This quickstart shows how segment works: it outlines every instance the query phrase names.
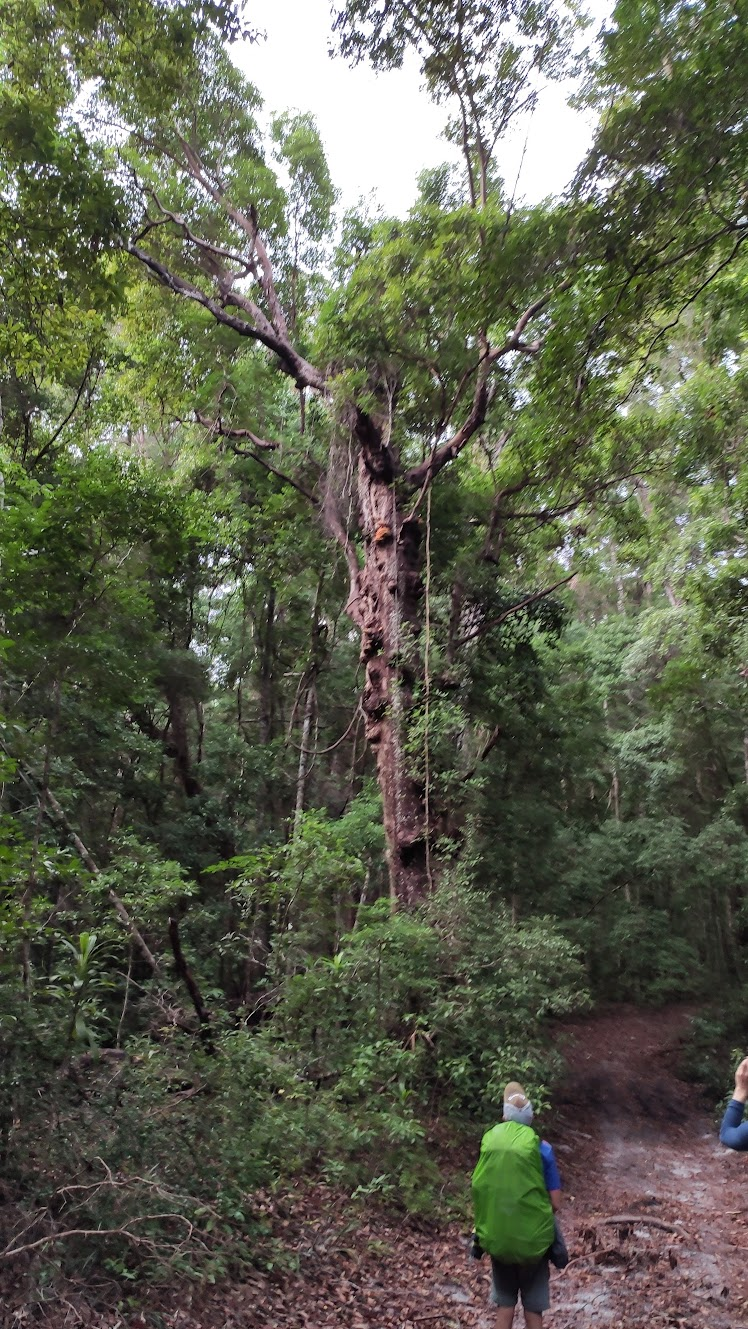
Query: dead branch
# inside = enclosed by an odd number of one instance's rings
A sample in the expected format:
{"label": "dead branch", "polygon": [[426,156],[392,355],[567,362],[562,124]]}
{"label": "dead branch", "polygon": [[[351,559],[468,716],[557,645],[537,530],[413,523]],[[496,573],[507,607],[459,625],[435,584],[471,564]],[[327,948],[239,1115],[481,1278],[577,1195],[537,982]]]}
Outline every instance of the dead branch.
{"label": "dead branch", "polygon": [[319,499],[292,477],[276,468],[264,457],[250,450],[240,448],[232,444],[232,449],[235,455],[256,461],[263,468],[293,488],[304,497],[315,507],[319,507]]}
{"label": "dead branch", "polygon": [[568,575],[548,588],[533,594],[509,608],[498,616],[482,624],[473,631],[460,638],[455,642],[455,646],[461,646],[466,644],[478,637],[488,630],[499,625],[515,613],[549,595],[572,580],[578,573],[573,572]]}
{"label": "dead branch", "polygon": [[489,756],[501,737],[503,732],[502,726],[497,725],[482,746],[478,754],[477,759],[473,765],[465,774],[463,778],[466,781],[472,779],[481,763]]}
{"label": "dead branch", "polygon": [[208,416],[200,411],[195,411],[195,417],[198,423],[213,434],[232,440],[248,439],[256,447],[262,450],[275,450],[280,446],[277,442],[262,439],[247,428],[237,428],[225,426],[219,415],[217,419]]}
{"label": "dead branch", "polygon": [[[218,1211],[205,1201],[199,1201],[193,1196],[176,1191],[160,1182],[154,1180],[150,1177],[137,1174],[126,1176],[115,1174],[100,1155],[94,1160],[101,1165],[105,1175],[94,1182],[86,1183],[72,1183],[61,1187],[53,1193],[55,1197],[62,1197],[66,1204],[71,1197],[78,1194],[82,1197],[77,1204],[71,1207],[75,1210],[106,1188],[115,1191],[143,1191],[155,1196],[162,1201],[171,1204],[188,1204],[217,1218],[221,1217]],[[34,1221],[38,1221],[49,1210],[40,1210]]]}
{"label": "dead branch", "polygon": [[338,739],[329,746],[321,749],[310,749],[295,743],[288,736],[286,740],[286,745],[305,755],[316,757],[328,754],[338,748],[348,736],[358,719],[363,713],[360,700],[357,705],[352,718],[346,729],[339,739]]}
{"label": "dead branch", "polygon": [[151,1109],[145,1114],[147,1118],[154,1118],[163,1116],[175,1108],[179,1107],[184,1103],[204,1093],[208,1093],[208,1085],[202,1084],[190,1089],[171,1095],[170,1101],[156,1108]]}
{"label": "dead branch", "polygon": [[[256,305],[234,292],[223,291],[220,302],[171,270],[133,241],[127,241],[124,246],[127,252],[140,261],[162,285],[180,295],[201,305],[222,325],[230,327],[241,336],[259,342],[275,355],[281,368],[298,386],[324,390],[325,376],[296,352],[288,341],[278,334]],[[251,306],[252,323],[229,313],[225,307],[228,302],[244,308]]]}
{"label": "dead branch", "polygon": [[191,173],[201,186],[217,204],[222,207],[226,214],[247,236],[250,242],[250,257],[256,254],[262,275],[258,277],[270,309],[273,328],[290,351],[290,340],[285,316],[274,283],[272,268],[267,251],[260,235],[257,215],[252,205],[249,217],[228,200],[222,186],[210,175],[198,153],[180,134],[179,139]]}
{"label": "dead branch", "polygon": [[[154,190],[148,190],[149,194],[162,214],[163,222],[170,222],[180,230],[185,238],[198,249],[208,254],[213,258],[219,258],[235,264],[242,270],[234,276],[243,276],[252,271],[251,260],[230,250],[215,244],[195,234],[181,214],[176,213],[166,207],[162,204]],[[154,226],[162,223],[154,221],[149,224]],[[146,230],[140,233],[139,238],[143,238]]]}
{"label": "dead branch", "polygon": [[512,331],[501,346],[495,348],[488,353],[487,359],[490,365],[513,351],[535,354],[541,347],[543,341],[539,339],[532,343],[526,343],[522,341],[522,335],[531,319],[546,307],[554,295],[569,288],[571,284],[571,279],[566,279],[556,288],[547,292],[526,308]]}
{"label": "dead branch", "polygon": [[672,1224],[658,1218],[637,1214],[625,1214],[601,1218],[593,1221],[592,1226],[615,1225],[631,1224],[654,1227],[665,1231],[677,1233],[683,1233],[687,1230],[680,1224]]}
{"label": "dead branch", "polygon": [[176,1221],[184,1224],[187,1230],[183,1240],[191,1240],[195,1233],[195,1227],[186,1216],[171,1212],[137,1216],[121,1226],[110,1228],[81,1228],[67,1229],[54,1233],[17,1247],[6,1247],[0,1254],[0,1260],[9,1260],[17,1256],[61,1241],[79,1237],[83,1238],[117,1236],[123,1237],[136,1245],[154,1250],[163,1249],[168,1243],[158,1242],[151,1238],[143,1236],[130,1230],[130,1224],[150,1222]]}
{"label": "dead branch", "polygon": [[616,1254],[620,1254],[620,1247],[616,1246],[609,1247],[586,1253],[570,1259],[563,1269],[558,1271],[554,1276],[554,1282],[559,1278],[564,1276],[569,1268],[581,1262],[590,1260],[599,1261],[602,1256]]}
{"label": "dead branch", "polygon": [[[88,871],[95,877],[101,877],[100,870],[89,850],[75,831],[61,806],[49,788],[45,789],[44,812],[48,819],[61,828],[70,840]],[[121,899],[113,888],[109,887],[107,893],[121,921],[128,931],[154,975],[159,978],[163,977],[160,964],[149,948],[142,934]],[[16,761],[16,768],[21,778],[37,798],[39,782],[28,767]],[[0,745],[13,760],[12,755],[1,740]]]}

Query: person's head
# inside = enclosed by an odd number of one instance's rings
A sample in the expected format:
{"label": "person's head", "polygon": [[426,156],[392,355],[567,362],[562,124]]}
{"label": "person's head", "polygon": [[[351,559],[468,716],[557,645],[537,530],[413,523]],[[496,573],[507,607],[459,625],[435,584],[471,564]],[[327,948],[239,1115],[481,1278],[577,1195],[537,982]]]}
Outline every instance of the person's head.
{"label": "person's head", "polygon": [[509,1082],[504,1090],[503,1117],[504,1121],[512,1121],[529,1126],[533,1118],[533,1107],[531,1102],[527,1097],[521,1084],[517,1082]]}

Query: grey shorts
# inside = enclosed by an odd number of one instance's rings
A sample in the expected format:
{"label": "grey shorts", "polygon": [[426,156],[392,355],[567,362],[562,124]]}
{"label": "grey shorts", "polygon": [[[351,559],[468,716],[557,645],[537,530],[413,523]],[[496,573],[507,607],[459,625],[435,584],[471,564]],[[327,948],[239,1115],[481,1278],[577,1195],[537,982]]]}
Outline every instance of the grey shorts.
{"label": "grey shorts", "polygon": [[550,1305],[548,1260],[545,1256],[537,1263],[530,1265],[515,1265],[501,1264],[491,1256],[493,1279],[491,1301],[496,1306],[506,1308],[515,1306],[520,1296],[524,1310],[539,1314],[548,1310]]}

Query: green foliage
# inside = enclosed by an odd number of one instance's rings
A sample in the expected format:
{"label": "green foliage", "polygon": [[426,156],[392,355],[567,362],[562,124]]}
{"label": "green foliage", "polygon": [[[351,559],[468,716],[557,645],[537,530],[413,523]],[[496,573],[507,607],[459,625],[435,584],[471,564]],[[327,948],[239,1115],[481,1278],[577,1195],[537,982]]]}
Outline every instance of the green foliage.
{"label": "green foliage", "polygon": [[571,1010],[581,1002],[580,971],[573,949],[545,922],[514,928],[502,907],[485,895],[455,888],[436,895],[423,920],[388,913],[383,904],[361,913],[356,929],[345,937],[339,952],[291,978],[274,1018],[286,1045],[308,1045],[314,1056],[304,1071],[323,1082],[339,1076],[336,1094],[349,1104],[386,1101],[393,1095],[409,1113],[419,1103],[441,1109],[477,1112],[495,1107],[502,1083],[520,1068],[539,1085],[548,1079],[548,1054],[541,1035],[543,1017]]}
{"label": "green foliage", "polygon": [[746,1029],[742,991],[736,991],[733,1004],[726,1008],[709,1003],[700,1014],[691,1019],[688,1034],[681,1051],[679,1066],[685,1077],[700,1086],[712,1104],[720,1104],[720,1111],[724,1111],[725,1087],[731,1071],[735,1070],[745,1054],[740,1050],[746,1039]]}
{"label": "green foliage", "polygon": [[70,1021],[64,1050],[66,1054],[76,1045],[96,1046],[95,1025],[103,1016],[100,1004],[100,996],[113,985],[102,968],[101,946],[97,944],[97,935],[92,933],[81,933],[75,944],[63,937],[61,943],[70,959],[53,973],[48,988],[49,994],[67,1005],[70,1009]]}
{"label": "green foliage", "polygon": [[[566,200],[529,207],[508,200],[494,164],[496,144],[543,79],[569,71],[576,12],[546,2],[338,4],[335,37],[348,58],[396,68],[412,50],[464,153],[465,181],[445,167],[425,173],[407,219],[347,215],[334,244],[336,195],[314,120],[305,113],[277,114],[264,141],[258,97],[225,49],[242,32],[239,10],[228,4],[11,0],[0,37],[0,406],[0,623],[2,660],[0,748],[0,1146],[5,1190],[0,1226],[39,1242],[40,1280],[95,1273],[120,1282],[219,1277],[249,1259],[276,1259],[259,1194],[320,1177],[355,1198],[431,1215],[443,1182],[430,1128],[494,1119],[505,1080],[518,1077],[544,1103],[560,1067],[546,1027],[595,998],[653,1003],[717,997],[695,1028],[689,1062],[702,1079],[714,1073],[710,1048],[739,1040],[726,1009],[744,989],[748,932],[748,800],[745,594],[748,496],[745,225],[744,37],[728,3],[619,3],[588,96],[606,108],[592,157]],[[411,618],[397,639],[403,749],[394,773],[429,804],[429,899],[393,914],[372,713],[361,714],[360,638],[347,617],[358,567],[379,549],[359,511],[373,472],[350,422],[379,431],[396,479],[382,490],[412,531]],[[170,291],[136,269],[124,251],[147,243],[150,273],[172,272]],[[432,486],[422,468],[458,439]],[[423,850],[416,816],[404,854]],[[282,323],[294,346],[279,355],[274,337]],[[321,367],[311,390],[297,357]],[[245,333],[258,300],[260,337]]]}
{"label": "green foliage", "polygon": [[[437,896],[421,917],[391,913],[386,903],[359,908],[356,928],[340,938],[340,949],[330,956],[282,943],[269,994],[271,1018],[260,1026],[231,1020],[216,1031],[209,1051],[170,1022],[158,1000],[128,1016],[128,1053],[80,1052],[113,1026],[106,949],[92,932],[58,942],[58,965],[36,977],[31,1027],[42,1028],[66,1068],[62,1075],[45,1066],[34,1043],[26,1044],[24,1060],[4,1057],[0,1089],[6,1178],[20,1190],[31,1184],[69,1222],[103,1231],[100,1241],[64,1244],[57,1259],[63,1273],[87,1257],[126,1280],[161,1280],[171,1269],[210,1278],[242,1261],[247,1238],[262,1232],[253,1196],[264,1188],[284,1187],[301,1173],[321,1176],[367,1206],[375,1199],[429,1214],[443,1179],[428,1146],[424,1109],[478,1117],[495,1113],[504,1079],[521,1073],[540,1097],[557,1067],[541,1032],[545,1016],[575,1009],[584,999],[574,949],[546,922],[518,929],[484,897],[455,886]],[[59,1127],[43,1149],[38,1144],[39,1084],[44,1084],[45,1113],[53,1104]],[[201,1242],[182,1244],[183,1225],[189,1218]],[[126,1237],[132,1223],[149,1238],[133,1248]]]}
{"label": "green foliage", "polygon": [[482,0],[469,0],[456,6],[452,0],[419,0],[414,4],[395,2],[379,8],[362,0],[350,0],[335,7],[334,27],[342,54],[354,62],[368,59],[376,70],[401,67],[406,50],[417,53],[427,86],[435,101],[448,104],[452,113],[447,136],[468,147],[471,197],[485,203],[492,151],[521,109],[535,105],[538,76],[557,80],[570,72],[576,12],[571,6],[513,0],[490,4]]}

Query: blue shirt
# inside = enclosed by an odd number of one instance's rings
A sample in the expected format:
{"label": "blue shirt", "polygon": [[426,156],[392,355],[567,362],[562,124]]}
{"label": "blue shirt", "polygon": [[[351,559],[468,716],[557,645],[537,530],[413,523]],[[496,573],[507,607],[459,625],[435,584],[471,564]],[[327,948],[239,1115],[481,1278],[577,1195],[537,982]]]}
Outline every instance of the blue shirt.
{"label": "blue shirt", "polygon": [[[553,1149],[548,1142],[540,1140],[540,1150],[545,1184],[548,1191],[561,1190],[561,1181]],[[746,1144],[740,1147],[748,1149],[748,1133],[746,1137]],[[748,1132],[748,1123],[746,1123],[746,1131]]]}
{"label": "blue shirt", "polygon": [[748,1151],[748,1121],[742,1122],[745,1105],[733,1098],[727,1106],[720,1129],[720,1140],[723,1145],[738,1151]]}

